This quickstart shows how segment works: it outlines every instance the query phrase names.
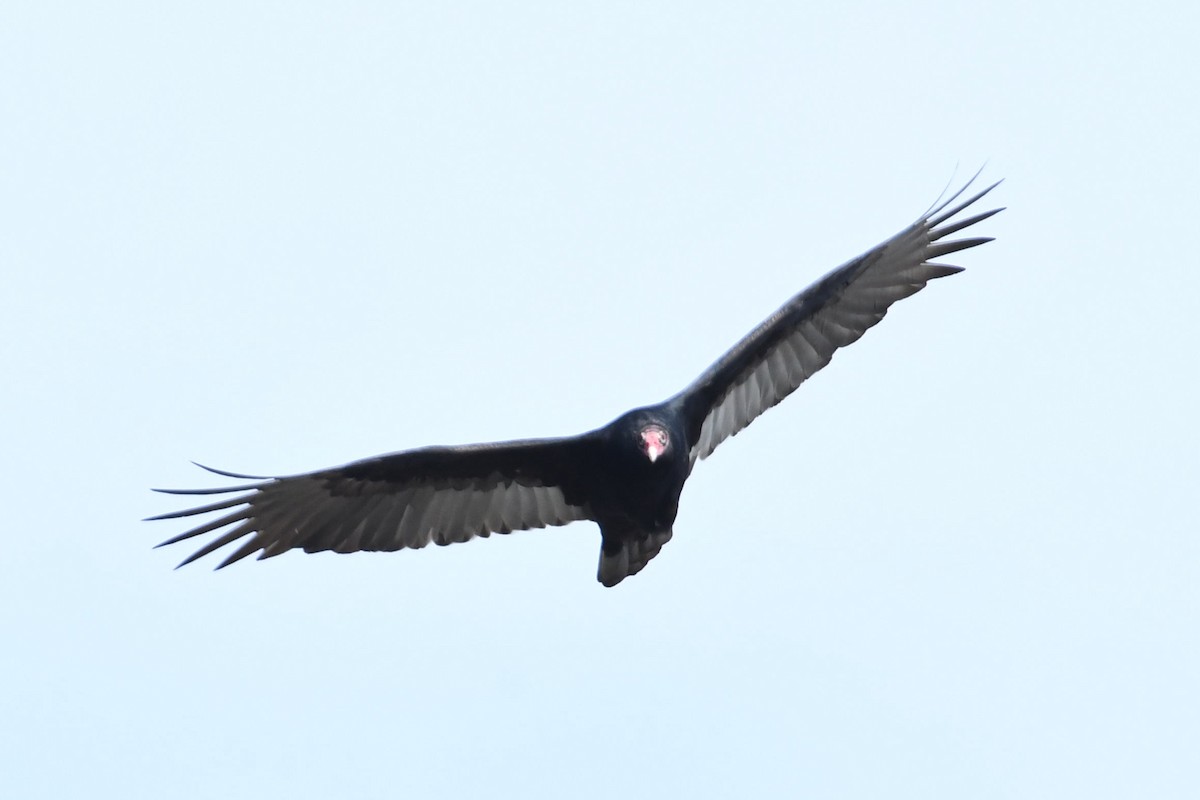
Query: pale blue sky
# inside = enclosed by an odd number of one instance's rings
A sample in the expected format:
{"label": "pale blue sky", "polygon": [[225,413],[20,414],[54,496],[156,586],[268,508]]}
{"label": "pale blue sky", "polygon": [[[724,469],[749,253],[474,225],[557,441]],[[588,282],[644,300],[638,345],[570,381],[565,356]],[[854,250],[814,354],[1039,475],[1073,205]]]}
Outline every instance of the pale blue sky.
{"label": "pale blue sky", "polygon": [[[7,3],[0,15],[0,356],[6,522],[0,572],[0,793],[7,797],[459,797],[1186,798],[1200,794],[1200,552],[1195,511],[1200,473],[1197,362],[1200,15],[1194,3],[644,4],[581,4],[107,4]],[[608,591],[594,580],[599,535],[590,523],[404,554],[287,556],[213,573],[202,563],[173,572],[187,548],[150,549],[181,526],[138,519],[180,507],[147,488],[218,485],[188,461],[267,475],[304,471],[411,446],[579,432],[675,392],[797,289],[915,219],[955,173],[961,180],[984,162],[1007,212],[983,225],[998,241],[960,256],[968,270],[907,301],[797,393],[698,467],[684,494],[674,539],[643,573]]]}

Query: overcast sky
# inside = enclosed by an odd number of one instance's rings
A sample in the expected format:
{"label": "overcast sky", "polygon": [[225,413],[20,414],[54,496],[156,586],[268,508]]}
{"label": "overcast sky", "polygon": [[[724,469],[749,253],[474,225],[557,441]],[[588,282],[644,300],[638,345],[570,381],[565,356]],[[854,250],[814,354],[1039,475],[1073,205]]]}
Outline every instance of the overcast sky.
{"label": "overcast sky", "polygon": [[[99,4],[6,3],[0,19],[0,408],[5,516],[0,592],[0,795],[16,798],[512,797],[1193,798],[1200,792],[1200,564],[1197,413],[1200,15],[1194,3],[607,3]],[[188,546],[151,550],[183,525],[139,519],[182,507],[149,488],[222,485],[189,461],[263,475],[305,471],[408,447],[581,432],[678,390],[795,291],[898,230],[982,165],[1005,212],[978,227],[998,241],[955,257],[967,270],[896,306],[882,324],[693,472],[670,543],[646,571],[610,590],[595,582],[599,535],[591,523],[415,552],[281,557],[212,573],[213,558],[174,572]]]}

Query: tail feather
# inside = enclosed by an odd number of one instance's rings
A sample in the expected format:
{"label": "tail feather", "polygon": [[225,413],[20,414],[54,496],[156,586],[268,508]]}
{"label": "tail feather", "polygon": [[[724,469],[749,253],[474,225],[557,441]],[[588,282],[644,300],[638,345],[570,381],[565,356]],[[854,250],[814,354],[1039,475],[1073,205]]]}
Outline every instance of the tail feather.
{"label": "tail feather", "polygon": [[604,533],[597,578],[605,587],[612,587],[628,576],[635,574],[645,567],[647,563],[659,553],[663,546],[672,537],[672,529],[661,531],[646,532],[636,531],[622,531],[618,534]]}

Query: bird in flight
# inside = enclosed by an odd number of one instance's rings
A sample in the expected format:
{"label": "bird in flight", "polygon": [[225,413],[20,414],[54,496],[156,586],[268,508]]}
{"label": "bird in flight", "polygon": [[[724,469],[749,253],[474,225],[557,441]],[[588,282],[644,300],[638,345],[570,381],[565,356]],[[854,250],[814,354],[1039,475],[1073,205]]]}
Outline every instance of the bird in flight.
{"label": "bird in flight", "polygon": [[299,547],[306,552],[390,551],[461,542],[486,535],[593,520],[602,534],[597,580],[610,587],[643,569],[670,539],[682,489],[695,465],[828,363],[836,350],[850,344],[882,319],[892,304],[924,288],[928,281],[962,271],[936,259],[992,241],[990,237],[948,238],[1000,212],[1000,208],[978,212],[974,207],[998,182],[962,200],[974,179],[898,234],[838,268],[794,296],[679,393],[661,403],[631,410],[603,427],[577,436],[446,447],[428,447],[375,457],[324,470],[282,477],[258,477],[209,469],[216,474],[252,482],[227,488],[161,491],[176,495],[220,495],[216,502],[150,519],[174,519],[221,512],[217,517],[158,545],[163,546],[212,533],[216,536],[178,566],[244,539],[218,566],[218,570],[256,552],[261,560]]}

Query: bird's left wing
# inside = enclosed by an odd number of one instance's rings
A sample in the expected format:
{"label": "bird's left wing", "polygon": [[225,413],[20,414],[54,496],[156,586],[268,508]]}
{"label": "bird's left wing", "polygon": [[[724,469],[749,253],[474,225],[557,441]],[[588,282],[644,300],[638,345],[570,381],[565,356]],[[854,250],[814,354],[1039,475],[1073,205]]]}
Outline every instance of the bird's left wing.
{"label": "bird's left wing", "polygon": [[[558,525],[589,518],[588,487],[584,476],[591,458],[591,441],[587,436],[454,447],[432,447],[377,457],[318,472],[273,478],[229,488],[194,490],[158,490],[172,494],[195,495],[235,494],[210,504],[150,518],[171,519],[224,511],[219,517],[161,543],[160,547],[205,534],[222,532],[181,563],[180,567],[227,544],[249,537],[219,565],[219,569],[258,551],[260,560],[298,547],[308,552],[387,551],[466,541],[477,536]],[[212,470],[228,477],[254,478]]]}
{"label": "bird's left wing", "polygon": [[805,380],[827,364],[837,349],[851,344],[882,319],[891,304],[922,289],[929,280],[959,272],[963,268],[935,262],[939,257],[992,241],[984,237],[953,239],[944,238],[988,218],[1003,209],[985,211],[963,219],[955,219],[999,184],[992,185],[956,204],[971,182],[896,236],[835,270],[787,302],[670,402],[683,411],[687,426],[692,464],[710,455],[716,447],[796,389]]}

